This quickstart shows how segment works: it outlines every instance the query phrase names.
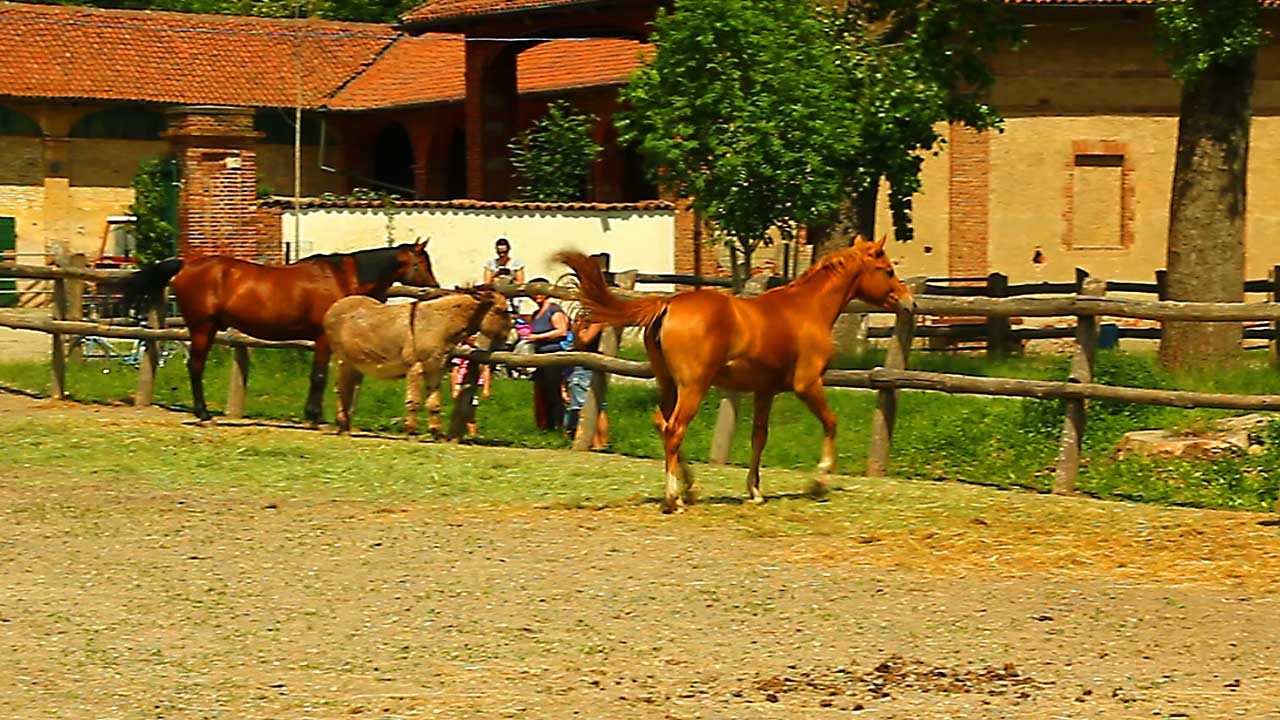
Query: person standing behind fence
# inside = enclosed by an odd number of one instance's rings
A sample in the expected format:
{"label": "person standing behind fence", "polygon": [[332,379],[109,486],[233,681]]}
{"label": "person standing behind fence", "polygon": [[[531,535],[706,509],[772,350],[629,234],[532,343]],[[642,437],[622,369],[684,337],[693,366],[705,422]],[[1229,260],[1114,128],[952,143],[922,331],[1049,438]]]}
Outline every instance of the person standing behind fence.
{"label": "person standing behind fence", "polygon": [[[561,306],[550,296],[539,293],[531,296],[538,307],[531,320],[531,331],[526,339],[533,344],[535,353],[540,354],[558,352],[563,349],[561,343],[569,336],[569,319]],[[533,373],[535,404],[535,422],[539,429],[557,429],[563,426],[565,405],[561,393],[561,381],[565,370],[560,367],[539,367]],[[535,278],[531,283],[547,283],[546,278]]]}
{"label": "person standing behind fence", "polygon": [[[582,410],[585,404],[596,371],[582,366],[573,366],[566,380],[568,399],[565,415],[565,426],[568,437],[572,440],[576,435]],[[606,326],[604,323],[592,323],[583,312],[574,319],[573,328],[573,349],[589,352],[598,353],[602,333]],[[608,419],[605,402],[601,398],[597,398],[599,405],[595,432],[590,449],[599,450],[608,446]]]}
{"label": "person standing behind fence", "polygon": [[[497,285],[506,283],[521,284],[525,283],[525,264],[511,255],[511,248],[510,241],[504,237],[499,237],[495,242],[495,256],[486,260],[483,266],[483,283],[487,285]],[[520,314],[519,298],[509,298],[508,303],[512,314]]]}

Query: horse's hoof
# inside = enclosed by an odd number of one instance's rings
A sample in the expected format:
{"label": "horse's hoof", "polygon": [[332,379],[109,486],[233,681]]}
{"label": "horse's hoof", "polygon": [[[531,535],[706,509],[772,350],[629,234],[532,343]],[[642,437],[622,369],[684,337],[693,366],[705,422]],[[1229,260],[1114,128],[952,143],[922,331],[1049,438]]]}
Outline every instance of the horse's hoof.
{"label": "horse's hoof", "polygon": [[766,499],[762,496],[755,496],[748,498],[747,503],[754,505],[761,505],[765,503]]}
{"label": "horse's hoof", "polygon": [[829,484],[821,480],[814,480],[806,490],[806,495],[811,498],[817,500],[821,500],[826,499],[830,492]]}

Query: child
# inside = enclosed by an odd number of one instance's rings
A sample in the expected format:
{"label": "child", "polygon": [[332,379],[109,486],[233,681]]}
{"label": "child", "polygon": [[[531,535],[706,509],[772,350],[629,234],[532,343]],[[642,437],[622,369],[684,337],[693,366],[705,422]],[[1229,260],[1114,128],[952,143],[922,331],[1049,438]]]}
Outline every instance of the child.
{"label": "child", "polygon": [[[475,408],[478,406],[481,395],[487,400],[491,395],[490,389],[491,369],[488,363],[480,366],[479,372],[476,381],[480,389],[480,393],[473,393],[466,426],[468,437],[475,437],[478,433]],[[470,365],[470,359],[455,357],[452,361],[451,381],[452,387],[451,395],[456,401],[459,396]],[[474,347],[476,336],[472,335],[460,347],[470,349]]]}

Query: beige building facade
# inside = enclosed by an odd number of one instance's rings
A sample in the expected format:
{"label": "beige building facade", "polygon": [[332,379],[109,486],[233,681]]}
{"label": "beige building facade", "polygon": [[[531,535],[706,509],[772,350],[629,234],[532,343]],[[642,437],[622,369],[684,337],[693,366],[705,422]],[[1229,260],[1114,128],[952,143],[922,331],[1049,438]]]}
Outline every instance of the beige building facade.
{"label": "beige building facade", "polygon": [[[1026,25],[1026,44],[1020,51],[1002,53],[991,61],[998,80],[991,99],[1006,119],[1003,130],[979,136],[962,128],[942,129],[950,142],[925,161],[923,191],[914,201],[915,240],[891,245],[903,274],[937,277],[973,277],[1000,271],[1012,282],[1071,281],[1079,267],[1096,277],[1149,282],[1164,264],[1181,92],[1167,65],[1156,53],[1153,12],[1148,8],[1056,6],[1018,9]],[[1250,152],[1246,230],[1246,278],[1263,279],[1280,260],[1280,193],[1275,193],[1280,173],[1280,49],[1272,43],[1259,54]],[[892,235],[892,225],[885,202],[877,216],[877,228]],[[1274,38],[1280,31],[1280,23],[1272,11],[1262,15]]]}

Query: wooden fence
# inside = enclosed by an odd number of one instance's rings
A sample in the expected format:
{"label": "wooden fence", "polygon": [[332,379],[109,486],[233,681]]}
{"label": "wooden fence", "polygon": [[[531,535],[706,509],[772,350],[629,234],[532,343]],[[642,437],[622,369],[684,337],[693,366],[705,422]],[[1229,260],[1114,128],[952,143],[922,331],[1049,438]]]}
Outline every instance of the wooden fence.
{"label": "wooden fence", "polygon": [[[824,375],[827,386],[872,389],[879,394],[873,415],[867,474],[881,477],[887,470],[897,413],[897,393],[903,389],[1061,400],[1067,407],[1053,487],[1054,493],[1073,493],[1078,471],[1087,400],[1103,400],[1188,408],[1220,408],[1252,411],[1280,409],[1280,395],[1251,395],[1158,390],[1093,383],[1093,365],[1098,343],[1098,317],[1105,316],[1161,321],[1256,322],[1280,323],[1280,303],[1198,303],[1107,298],[1106,293],[1116,285],[1089,277],[1070,297],[950,297],[930,294],[923,278],[909,281],[918,293],[915,314],[899,313],[890,334],[884,367],[868,370],[831,370]],[[912,371],[906,368],[917,331],[915,317],[928,316],[980,316],[988,318],[1070,316],[1075,318],[1073,359],[1068,377],[1057,382]],[[64,397],[67,337],[88,335],[145,340],[148,352],[140,368],[136,404],[149,405],[158,355],[154,342],[164,339],[185,340],[188,336],[184,329],[165,328],[159,309],[153,309],[148,329],[88,322],[73,318],[84,281],[105,282],[119,279],[122,272],[36,266],[0,265],[0,277],[43,278],[54,282],[52,318],[26,318],[0,311],[0,326],[41,331],[52,335],[52,396]],[[482,362],[525,368],[582,365],[599,371],[580,425],[594,429],[595,398],[604,396],[608,374],[651,379],[648,363],[615,358],[618,336],[611,332],[602,344],[603,354],[576,352],[534,355],[478,350],[460,351],[456,354]],[[265,342],[230,331],[219,335],[217,341],[237,349],[236,370],[232,375],[227,414],[234,417],[242,413],[248,364],[247,347],[310,348],[310,342]],[[577,292],[543,283],[505,286],[501,291],[512,297],[541,293],[572,299]],[[642,295],[632,290],[640,274],[633,272],[613,274],[619,295]],[[732,436],[732,413],[722,412],[713,446]],[[844,312],[884,312],[855,301]],[[418,298],[423,292],[397,287],[391,294]],[[767,282],[759,279],[747,291],[760,292]],[[470,402],[455,402],[455,412],[470,407]],[[591,438],[579,438],[574,447],[587,447]],[[460,427],[461,415],[455,415],[453,427]]]}

